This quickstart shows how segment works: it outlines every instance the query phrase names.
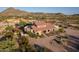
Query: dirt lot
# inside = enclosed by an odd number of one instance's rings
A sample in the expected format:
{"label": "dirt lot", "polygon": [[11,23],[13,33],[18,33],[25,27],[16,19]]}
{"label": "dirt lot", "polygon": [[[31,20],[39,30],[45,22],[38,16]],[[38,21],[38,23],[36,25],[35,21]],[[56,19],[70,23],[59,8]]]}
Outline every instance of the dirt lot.
{"label": "dirt lot", "polygon": [[62,51],[60,52],[67,51],[63,48],[64,47],[58,44],[53,40],[54,36],[48,36],[50,37],[45,37],[36,39],[32,38],[29,39],[30,44],[33,44],[31,45],[36,44],[40,46],[45,47],[51,50],[51,51],[58,52]]}

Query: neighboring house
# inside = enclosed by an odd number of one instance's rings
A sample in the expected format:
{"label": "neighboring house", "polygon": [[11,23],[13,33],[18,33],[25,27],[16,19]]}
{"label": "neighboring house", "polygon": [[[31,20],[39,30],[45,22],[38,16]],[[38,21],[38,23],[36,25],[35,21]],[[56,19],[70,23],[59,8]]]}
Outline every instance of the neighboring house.
{"label": "neighboring house", "polygon": [[40,35],[44,33],[48,33],[54,30],[54,28],[53,24],[49,23],[47,23],[44,21],[36,21],[32,23],[34,24],[30,27],[26,26],[24,28],[25,31],[30,31],[36,34],[39,34]]}
{"label": "neighboring house", "polygon": [[54,30],[57,31],[61,28],[57,25],[54,25]]}

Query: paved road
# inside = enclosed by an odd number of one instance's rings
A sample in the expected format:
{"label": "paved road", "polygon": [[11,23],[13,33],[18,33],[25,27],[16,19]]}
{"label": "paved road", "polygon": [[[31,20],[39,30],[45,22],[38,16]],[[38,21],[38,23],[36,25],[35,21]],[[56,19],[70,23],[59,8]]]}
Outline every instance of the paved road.
{"label": "paved road", "polygon": [[75,29],[67,28],[66,31],[67,34],[70,35],[74,36],[79,37],[79,30]]}
{"label": "paved road", "polygon": [[[73,29],[74,28],[70,29],[72,28],[68,28],[66,29],[65,29],[67,34],[69,35],[69,45],[68,43],[69,46],[68,47],[72,49],[72,51],[78,51],[79,51],[79,30]],[[69,50],[71,51],[70,49]]]}
{"label": "paved road", "polygon": [[79,30],[68,28],[67,27],[66,32],[69,36],[70,39],[75,41],[78,42],[79,42]]}

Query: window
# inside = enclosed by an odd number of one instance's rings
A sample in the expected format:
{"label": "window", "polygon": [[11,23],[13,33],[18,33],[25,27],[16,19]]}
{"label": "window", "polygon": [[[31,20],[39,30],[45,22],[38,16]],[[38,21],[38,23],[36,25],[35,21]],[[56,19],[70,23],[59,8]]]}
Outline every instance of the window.
{"label": "window", "polygon": [[50,31],[49,29],[48,32]]}
{"label": "window", "polygon": [[45,33],[46,33],[46,30],[42,31]]}

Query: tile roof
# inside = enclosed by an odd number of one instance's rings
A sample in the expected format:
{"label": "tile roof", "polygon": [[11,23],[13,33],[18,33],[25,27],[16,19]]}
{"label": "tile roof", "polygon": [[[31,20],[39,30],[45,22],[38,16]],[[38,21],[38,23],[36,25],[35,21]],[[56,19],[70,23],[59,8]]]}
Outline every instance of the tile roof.
{"label": "tile roof", "polygon": [[46,23],[43,21],[37,21],[39,22],[35,22],[36,26],[32,26],[32,29],[35,31],[41,31],[48,30],[53,28],[53,25],[50,23]]}

